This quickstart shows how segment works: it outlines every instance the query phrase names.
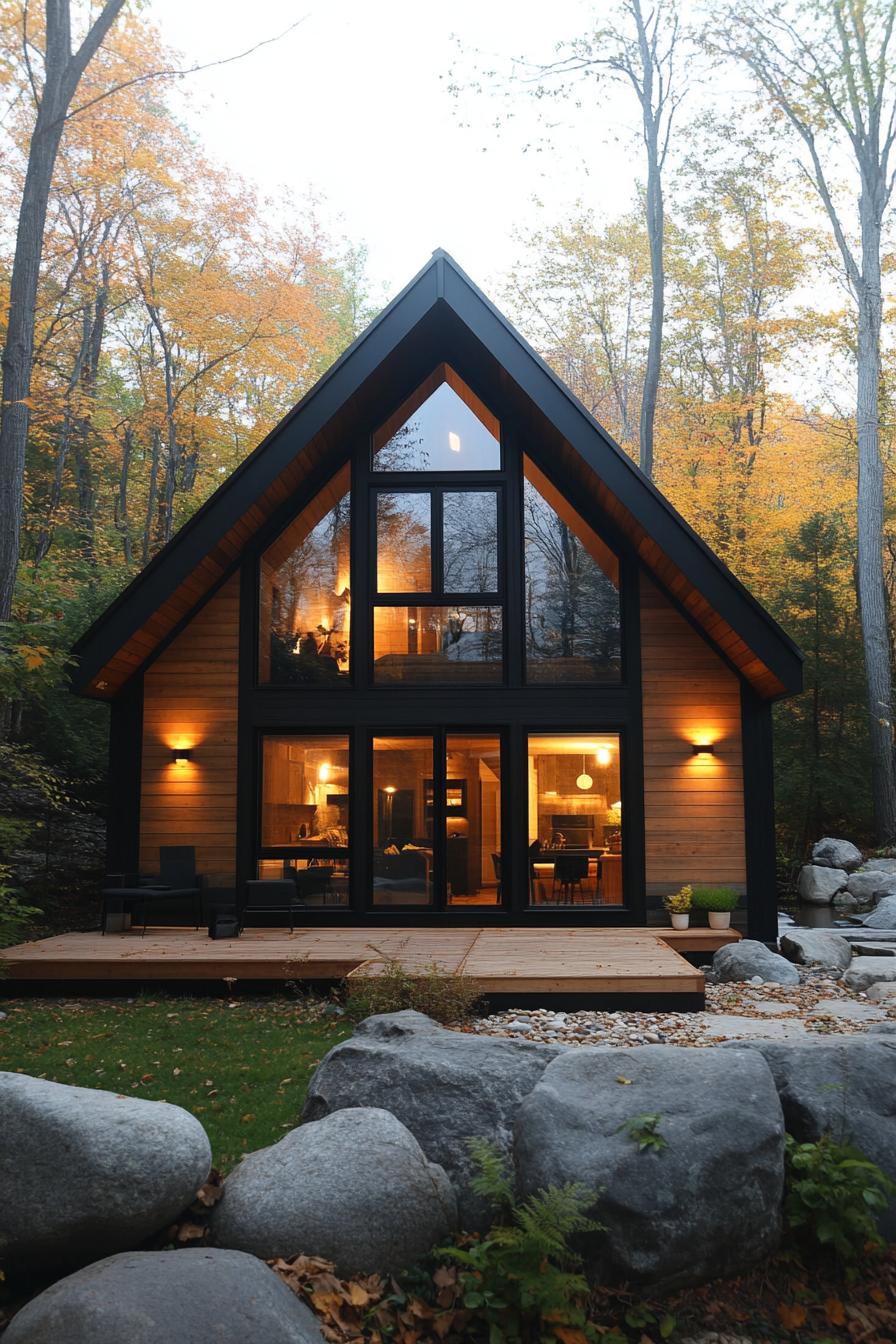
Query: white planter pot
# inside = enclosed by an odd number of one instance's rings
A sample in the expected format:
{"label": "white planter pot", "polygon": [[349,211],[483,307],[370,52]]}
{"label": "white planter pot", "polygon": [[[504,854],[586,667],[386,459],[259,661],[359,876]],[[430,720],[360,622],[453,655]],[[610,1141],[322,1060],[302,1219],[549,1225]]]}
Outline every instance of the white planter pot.
{"label": "white planter pot", "polygon": [[671,924],[673,929],[687,929],[689,926],[689,912],[681,913],[674,913],[670,912],[670,916]]}
{"label": "white planter pot", "polygon": [[730,928],[731,911],[722,912],[708,911],[709,927],[717,930]]}

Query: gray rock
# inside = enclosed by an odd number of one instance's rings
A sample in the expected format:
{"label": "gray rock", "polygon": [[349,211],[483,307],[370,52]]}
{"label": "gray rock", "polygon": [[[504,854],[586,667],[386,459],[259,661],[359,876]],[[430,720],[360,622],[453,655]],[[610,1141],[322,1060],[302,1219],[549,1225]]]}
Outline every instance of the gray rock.
{"label": "gray rock", "polygon": [[864,917],[862,921],[862,928],[892,931],[896,930],[896,895],[891,894],[884,897],[873,911]]}
{"label": "gray rock", "polygon": [[[577,1182],[598,1191],[594,1214],[606,1229],[585,1239],[587,1271],[596,1281],[623,1280],[662,1291],[739,1271],[774,1250],[778,1243],[784,1168],[784,1130],[782,1113],[769,1069],[757,1066],[751,1049],[733,1055],[727,1050],[650,1045],[621,1052],[611,1047],[580,1048],[554,1061],[520,1109],[515,1129],[515,1157],[521,1190],[525,1195],[548,1186]],[[659,1115],[657,1130],[666,1143],[661,1151],[639,1150],[636,1132],[640,1117]]]}
{"label": "gray rock", "polygon": [[896,1020],[888,1020],[870,1025],[868,1031],[869,1034],[892,1035],[896,1035]]}
{"label": "gray rock", "polygon": [[896,981],[896,958],[884,957],[863,956],[855,958],[850,968],[842,977],[844,985],[857,992],[864,992],[873,984],[888,981]]}
{"label": "gray rock", "polygon": [[713,972],[720,981],[751,981],[758,977],[758,981],[785,984],[800,984],[799,973],[793,964],[758,941],[746,939],[723,947],[714,954],[712,965]]}
{"label": "gray rock", "polygon": [[834,932],[826,930],[793,928],[781,934],[779,942],[782,953],[791,960],[800,964],[822,967],[840,972],[849,966],[851,959],[851,948],[844,938]]}
{"label": "gray rock", "polygon": [[[824,1134],[832,1134],[837,1140],[853,1143],[892,1178],[896,1178],[896,1041],[870,1032],[860,1035],[830,1037],[804,1042],[760,1042],[738,1043],[738,1049],[760,1051],[771,1068],[781,1100],[787,1131],[801,1141],[816,1141]],[[881,1221],[881,1230],[888,1239],[896,1239],[896,1200],[892,1201]]]}
{"label": "gray rock", "polygon": [[896,874],[872,870],[853,873],[849,878],[846,891],[860,902],[874,900],[879,896],[896,895]]}
{"label": "gray rock", "polygon": [[863,1023],[879,1021],[884,1015],[882,1010],[871,1003],[857,999],[844,998],[819,1001],[811,1011],[812,1017],[821,1016],[834,1018],[838,1020]]}
{"label": "gray rock", "polygon": [[303,1118],[314,1121],[334,1111],[361,1106],[380,1107],[393,1113],[415,1136],[429,1160],[443,1166],[456,1189],[461,1227],[473,1230],[489,1226],[493,1211],[469,1186],[475,1169],[466,1144],[471,1137],[485,1137],[509,1153],[514,1118],[520,1102],[532,1090],[548,1063],[569,1047],[459,1033],[445,1030],[420,1013],[408,1011],[371,1017],[361,1024],[353,1037],[331,1049],[310,1080]]}
{"label": "gray rock", "polygon": [[293,1130],[273,1146],[250,1154],[225,1180],[223,1196],[211,1216],[212,1235],[216,1244],[252,1253],[264,1259],[305,1253],[333,1261],[340,1277],[372,1273],[395,1273],[412,1266],[451,1235],[457,1220],[456,1197],[443,1168],[429,1162],[411,1132],[387,1110],[370,1108],[342,1110]]}
{"label": "gray rock", "polygon": [[862,865],[863,870],[875,870],[886,873],[896,874],[896,857],[868,858]]}
{"label": "gray rock", "polygon": [[862,853],[854,844],[846,840],[829,837],[825,837],[815,844],[812,851],[812,864],[826,867],[843,869],[849,872],[859,867],[862,862]]}
{"label": "gray rock", "polygon": [[52,1082],[14,1073],[0,1073],[0,1258],[19,1266],[50,1257],[68,1268],[138,1244],[170,1223],[193,1199],[210,1172],[210,1143],[199,1121],[183,1109],[169,1104]]}
{"label": "gray rock", "polygon": [[[868,999],[885,1007],[896,1008],[896,981],[878,982],[870,986],[866,992]],[[896,1021],[892,1025],[896,1031]]]}
{"label": "gray rock", "polygon": [[125,1252],[100,1261],[52,1285],[18,1312],[4,1335],[5,1344],[174,1344],[247,1344],[247,1340],[267,1344],[323,1344],[323,1336],[311,1310],[260,1260],[240,1252],[202,1248],[159,1252]]}
{"label": "gray rock", "polygon": [[862,943],[884,941],[891,944],[896,943],[896,930],[876,929],[867,929],[863,927],[841,927],[837,931],[853,948]]}
{"label": "gray rock", "polygon": [[856,943],[854,950],[856,955],[865,956],[890,957],[896,957],[896,942],[868,941]]}
{"label": "gray rock", "polygon": [[844,890],[836,894],[833,898],[832,904],[840,911],[858,910],[861,903],[853,896]]}
{"label": "gray rock", "polygon": [[834,896],[846,887],[848,876],[845,870],[838,868],[824,867],[812,864],[803,866],[800,871],[797,887],[799,899],[804,902],[814,904],[830,904]]}

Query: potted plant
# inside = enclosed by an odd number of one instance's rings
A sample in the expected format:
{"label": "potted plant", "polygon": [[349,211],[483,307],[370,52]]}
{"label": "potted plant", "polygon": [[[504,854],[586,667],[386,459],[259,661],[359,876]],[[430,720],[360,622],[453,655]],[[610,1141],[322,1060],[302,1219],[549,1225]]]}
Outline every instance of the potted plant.
{"label": "potted plant", "polygon": [[731,912],[735,909],[740,899],[738,893],[733,888],[725,886],[694,886],[692,893],[693,908],[707,910],[710,927],[716,929],[726,929],[730,927]]}
{"label": "potted plant", "polygon": [[669,914],[672,926],[676,929],[686,929],[689,925],[689,913],[692,902],[692,888],[686,884],[676,892],[663,897],[663,905]]}

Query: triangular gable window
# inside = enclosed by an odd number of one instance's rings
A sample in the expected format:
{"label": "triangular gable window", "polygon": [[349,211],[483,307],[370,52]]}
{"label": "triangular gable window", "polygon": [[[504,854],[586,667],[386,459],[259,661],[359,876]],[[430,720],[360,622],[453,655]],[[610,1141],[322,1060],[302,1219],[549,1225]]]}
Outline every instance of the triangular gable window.
{"label": "triangular gable window", "polygon": [[348,681],[350,646],[350,470],[348,465],[304,508],[262,554],[259,570],[259,683],[263,684],[331,684]]}
{"label": "triangular gable window", "polygon": [[619,681],[621,673],[621,633],[618,558],[528,457],[524,459],[525,643],[526,679],[531,684],[583,684]]}
{"label": "triangular gable window", "polygon": [[501,466],[500,428],[496,418],[447,364],[441,364],[374,435],[373,470],[380,471],[441,472],[498,471]]}

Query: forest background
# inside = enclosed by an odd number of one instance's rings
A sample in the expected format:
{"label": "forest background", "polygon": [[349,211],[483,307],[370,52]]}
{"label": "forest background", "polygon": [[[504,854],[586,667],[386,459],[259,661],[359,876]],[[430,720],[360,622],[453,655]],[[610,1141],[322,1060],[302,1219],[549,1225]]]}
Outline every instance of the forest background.
{"label": "forest background", "polygon": [[[837,142],[836,99],[849,108],[852,58],[867,102],[885,108],[879,141],[891,145],[893,3],[742,4],[725,19],[626,0],[596,5],[594,29],[539,59],[508,59],[495,70],[463,45],[445,81],[462,117],[473,99],[494,101],[496,136],[521,100],[540,99],[546,110],[541,153],[564,128],[556,109],[599,98],[609,79],[629,88],[643,129],[631,150],[643,158],[643,187],[617,212],[607,191],[559,218],[545,199],[539,225],[516,234],[493,296],[584,403],[805,651],[806,690],[776,708],[776,804],[782,877],[821,834],[845,834],[861,843],[887,841],[874,793],[875,732],[892,758],[889,693],[869,699],[860,604],[856,363],[861,358],[856,279],[843,262],[860,232],[861,174]],[[0,863],[41,900],[59,890],[90,889],[102,864],[107,709],[67,691],[68,650],[81,632],[270,430],[373,316],[363,240],[338,236],[317,201],[267,196],[208,155],[179,112],[181,59],[165,47],[148,4],[122,7],[81,76],[53,168],[37,290],[13,611],[0,627]],[[47,7],[0,0],[0,309],[8,313],[17,228],[42,79]],[[884,596],[889,677],[896,561],[892,407],[895,391],[888,161],[883,155],[885,198],[880,204],[881,314],[875,431],[883,504],[878,568]],[[764,79],[779,48],[822,51],[818,27],[833,33],[832,98],[826,105],[811,67],[792,69],[781,98]],[[818,155],[832,142],[822,176],[834,214],[820,195],[811,150],[805,172],[787,97],[809,124]],[[724,94],[738,60],[753,77],[753,97],[735,110]],[[743,54],[764,44],[768,61],[752,72]],[[762,40],[745,46],[745,20],[760,24]],[[73,6],[75,27],[100,9]],[[848,26],[838,52],[837,13]]]}

